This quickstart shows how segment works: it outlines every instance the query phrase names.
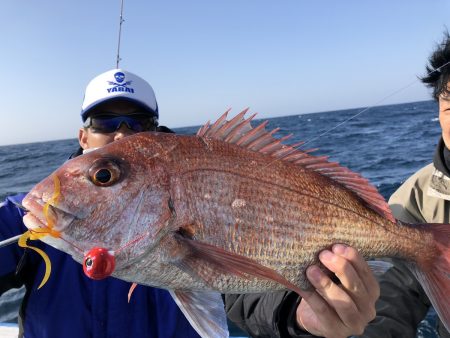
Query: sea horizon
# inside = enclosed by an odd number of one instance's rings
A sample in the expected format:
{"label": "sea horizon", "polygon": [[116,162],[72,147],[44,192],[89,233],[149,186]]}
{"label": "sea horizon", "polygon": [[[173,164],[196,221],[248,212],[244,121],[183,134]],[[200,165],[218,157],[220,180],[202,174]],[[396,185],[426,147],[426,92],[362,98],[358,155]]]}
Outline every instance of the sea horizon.
{"label": "sea horizon", "polygon": [[[429,100],[424,100],[408,102],[388,104],[351,108],[345,108],[341,109],[324,111],[310,112],[294,114],[274,116],[268,116],[260,118],[256,118],[255,121],[285,117],[290,117],[295,116],[315,114],[332,113],[338,113],[346,111],[361,110],[361,111],[367,109],[364,113],[374,108],[377,108],[389,106],[395,106],[407,104],[421,103],[424,102],[435,101],[431,99]],[[78,138],[74,136],[74,137],[55,139],[44,140],[29,142],[10,143],[6,144],[0,144],[0,147],[14,146],[19,145],[26,145],[40,143],[52,142],[72,140]],[[202,125],[191,125],[187,126],[176,127],[166,126],[176,131],[178,129],[182,129],[199,127]],[[212,118],[212,122],[214,118],[218,119],[221,115],[220,113],[216,116]],[[81,128],[81,121],[80,126],[76,128]],[[207,121],[203,122],[206,123]],[[232,115],[232,113],[229,114]]]}

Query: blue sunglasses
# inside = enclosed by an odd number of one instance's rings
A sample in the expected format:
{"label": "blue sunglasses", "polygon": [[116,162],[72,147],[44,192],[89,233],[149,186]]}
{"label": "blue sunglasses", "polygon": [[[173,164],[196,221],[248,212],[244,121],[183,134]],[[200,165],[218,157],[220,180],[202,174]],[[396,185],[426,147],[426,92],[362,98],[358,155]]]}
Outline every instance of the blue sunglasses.
{"label": "blue sunglasses", "polygon": [[127,128],[135,132],[151,131],[155,131],[157,126],[157,121],[152,117],[147,114],[134,114],[130,115],[98,115],[87,118],[84,124],[84,128],[91,128],[92,132],[97,133],[111,133],[117,131],[123,124],[127,126]]}

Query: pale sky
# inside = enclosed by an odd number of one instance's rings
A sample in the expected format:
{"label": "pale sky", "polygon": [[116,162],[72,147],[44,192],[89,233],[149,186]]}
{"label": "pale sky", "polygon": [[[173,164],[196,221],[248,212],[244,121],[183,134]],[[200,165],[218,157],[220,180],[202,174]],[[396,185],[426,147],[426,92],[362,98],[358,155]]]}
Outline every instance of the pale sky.
{"label": "pale sky", "polygon": [[[154,87],[160,110],[160,123],[172,127],[198,125],[216,118],[230,106],[236,113],[247,106],[260,117],[270,117],[426,100],[430,98],[429,91],[418,81],[400,93],[380,102],[385,97],[412,83],[424,72],[426,61],[435,44],[440,41],[445,27],[450,27],[450,0],[234,0],[159,0],[137,1],[125,0],[120,67],[140,75]],[[0,116],[3,123],[0,145],[72,138],[76,137],[81,123],[79,114],[85,87],[92,77],[115,67],[119,21],[120,0],[34,1],[2,0],[1,5],[1,46],[0,60],[3,65],[3,75],[0,84],[1,100]]]}

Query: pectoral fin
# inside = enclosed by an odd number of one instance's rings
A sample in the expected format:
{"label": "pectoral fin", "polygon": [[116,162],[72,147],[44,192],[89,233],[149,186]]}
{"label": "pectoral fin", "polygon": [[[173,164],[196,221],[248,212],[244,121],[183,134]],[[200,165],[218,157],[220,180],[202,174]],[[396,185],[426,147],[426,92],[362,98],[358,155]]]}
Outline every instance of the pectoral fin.
{"label": "pectoral fin", "polygon": [[197,292],[191,291],[169,290],[170,293],[177,304],[186,317],[189,322],[201,337],[206,338],[212,337],[223,338],[229,337],[229,333],[227,325],[227,321],[223,302],[220,293],[216,292]]}
{"label": "pectoral fin", "polygon": [[193,274],[205,281],[206,285],[212,285],[209,279],[212,275],[211,268],[205,267],[205,262],[217,272],[218,271],[225,274],[232,275],[248,279],[255,277],[274,281],[281,284],[287,288],[292,290],[301,295],[305,293],[300,288],[289,281],[283,276],[276,271],[270,268],[264,266],[252,259],[225,250],[221,248],[186,237],[181,234],[176,234],[175,239],[181,244],[188,248],[189,254],[178,263],[179,267],[188,273]]}

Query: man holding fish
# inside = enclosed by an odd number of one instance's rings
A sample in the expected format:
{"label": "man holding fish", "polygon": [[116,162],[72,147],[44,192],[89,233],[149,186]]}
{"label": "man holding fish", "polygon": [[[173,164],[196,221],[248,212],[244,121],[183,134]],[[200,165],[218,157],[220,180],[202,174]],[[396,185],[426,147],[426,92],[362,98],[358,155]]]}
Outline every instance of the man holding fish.
{"label": "man holding fish", "polygon": [[[86,277],[81,266],[68,255],[39,241],[28,241],[29,247],[42,250],[50,259],[53,271],[44,285],[38,289],[46,270],[45,262],[36,252],[13,245],[0,248],[0,293],[25,285],[26,289],[19,316],[19,337],[35,338],[132,337],[199,337],[166,290],[142,286],[136,289],[132,299],[128,302],[128,293],[132,284],[111,277],[101,281],[94,280]],[[84,125],[79,131],[79,141],[80,147],[75,156],[141,131],[170,131],[167,127],[158,126],[158,108],[153,89],[146,81],[132,73],[117,68],[97,76],[89,83],[86,89],[81,115]],[[24,195],[8,197],[0,206],[0,235],[2,239],[12,237],[27,230],[22,221],[23,211],[15,206],[20,203]]]}
{"label": "man holding fish", "polygon": [[[29,242],[45,251],[50,257],[52,263],[53,271],[46,285],[37,290],[44,274],[44,262],[36,253],[13,246],[0,249],[2,259],[0,283],[1,293],[13,287],[26,286],[26,293],[19,319],[22,336],[44,338],[63,337],[107,336],[111,330],[115,330],[115,336],[134,336],[131,332],[138,332],[141,337],[182,337],[197,336],[166,291],[142,286],[137,288],[129,304],[125,302],[131,285],[111,277],[103,281],[94,281],[86,278],[80,265],[74,262],[71,257],[43,243]],[[152,89],[145,81],[133,74],[122,70],[113,70],[100,75],[91,81],[87,87],[82,108],[82,118],[84,125],[79,131],[80,148],[76,156],[138,132],[150,130],[167,131],[167,127],[157,127],[158,108]],[[357,301],[366,305],[368,315],[362,316],[355,312],[348,314],[361,319],[353,321],[355,328],[362,327],[370,320],[373,313],[373,305],[378,293],[378,287],[363,258],[354,249],[337,246],[331,250],[327,250],[322,253],[323,263],[343,278],[357,274],[363,276],[356,283],[367,283],[371,291],[357,296]],[[26,230],[22,222],[23,211],[17,208],[13,203],[20,203],[22,196],[8,198],[0,209],[0,231],[3,237],[10,237]],[[316,270],[319,278],[313,279],[314,269],[311,278],[317,286],[319,292],[332,295],[337,291],[342,297],[353,303],[354,296],[350,297],[344,292],[328,286],[329,278]],[[341,307],[337,304],[336,310],[331,304],[327,313],[342,313]],[[337,316],[322,317],[325,321],[334,322]],[[304,314],[313,313],[305,307]],[[350,334],[358,332],[350,330],[345,331]]]}

